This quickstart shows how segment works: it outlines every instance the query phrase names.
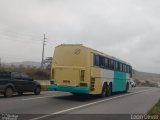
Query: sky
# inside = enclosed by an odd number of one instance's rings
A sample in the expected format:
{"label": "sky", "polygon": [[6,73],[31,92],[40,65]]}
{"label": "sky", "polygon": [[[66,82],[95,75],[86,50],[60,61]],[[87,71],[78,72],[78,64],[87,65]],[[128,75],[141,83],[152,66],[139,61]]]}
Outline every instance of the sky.
{"label": "sky", "polygon": [[155,73],[160,73],[160,1],[158,0],[0,0],[0,55],[2,63],[10,62],[31,61],[37,61],[41,62],[42,50],[43,34],[46,33],[45,57],[49,57],[53,56],[54,49],[57,45],[65,43],[66,44],[82,44],[85,46],[90,47],[97,50],[121,59],[128,62],[132,65],[134,69],[141,71]]}

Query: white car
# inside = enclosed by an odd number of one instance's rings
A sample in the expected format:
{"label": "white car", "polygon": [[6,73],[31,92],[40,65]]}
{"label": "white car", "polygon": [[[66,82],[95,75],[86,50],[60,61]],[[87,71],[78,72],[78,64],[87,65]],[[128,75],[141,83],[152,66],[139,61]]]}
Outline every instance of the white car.
{"label": "white car", "polygon": [[130,80],[130,83],[131,87],[136,87],[136,83],[132,80]]}

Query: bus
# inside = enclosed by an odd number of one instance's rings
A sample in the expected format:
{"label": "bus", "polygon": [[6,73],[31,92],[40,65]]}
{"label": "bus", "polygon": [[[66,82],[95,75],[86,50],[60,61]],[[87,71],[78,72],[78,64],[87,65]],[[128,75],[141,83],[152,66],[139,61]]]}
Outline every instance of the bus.
{"label": "bus", "polygon": [[51,79],[50,84],[48,87],[49,90],[54,91],[58,91],[69,92],[73,94],[73,95],[86,94],[94,95],[109,96],[113,93],[116,92],[127,92],[129,88],[129,83],[132,77],[132,66],[128,63],[109,55],[103,53],[98,51],[84,46],[80,44],[63,44],[56,47],[54,53],[52,62],[51,73]]}

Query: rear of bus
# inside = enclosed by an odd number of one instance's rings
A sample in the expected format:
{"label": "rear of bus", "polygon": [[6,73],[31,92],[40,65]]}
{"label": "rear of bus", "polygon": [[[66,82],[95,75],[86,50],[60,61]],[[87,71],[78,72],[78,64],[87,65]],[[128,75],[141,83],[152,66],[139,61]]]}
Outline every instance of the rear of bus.
{"label": "rear of bus", "polygon": [[58,46],[55,49],[52,63],[51,74],[51,84],[48,86],[49,90],[57,91],[61,91],[75,93],[81,93],[88,94],[90,91],[89,84],[89,80],[88,82],[90,76],[89,75],[89,70],[86,68],[89,68],[90,64],[90,55],[87,49],[81,45],[64,45],[66,44]]}

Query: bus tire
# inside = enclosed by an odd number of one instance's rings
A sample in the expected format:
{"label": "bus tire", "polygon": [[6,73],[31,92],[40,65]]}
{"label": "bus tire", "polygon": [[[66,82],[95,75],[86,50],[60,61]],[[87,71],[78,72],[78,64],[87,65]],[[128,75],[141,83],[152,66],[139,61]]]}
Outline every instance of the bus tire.
{"label": "bus tire", "polygon": [[108,84],[104,83],[102,89],[101,95],[102,97],[106,97],[107,89],[107,85]]}
{"label": "bus tire", "polygon": [[112,92],[112,85],[111,84],[107,85],[106,97],[107,96],[111,96]]}
{"label": "bus tire", "polygon": [[127,81],[125,93],[127,93],[129,88],[129,83]]}

